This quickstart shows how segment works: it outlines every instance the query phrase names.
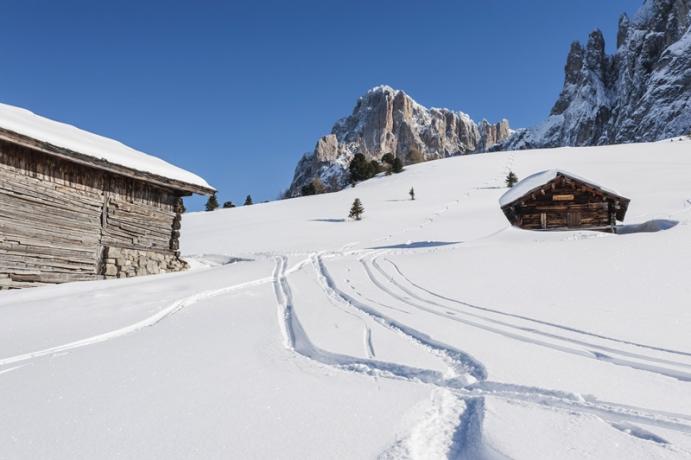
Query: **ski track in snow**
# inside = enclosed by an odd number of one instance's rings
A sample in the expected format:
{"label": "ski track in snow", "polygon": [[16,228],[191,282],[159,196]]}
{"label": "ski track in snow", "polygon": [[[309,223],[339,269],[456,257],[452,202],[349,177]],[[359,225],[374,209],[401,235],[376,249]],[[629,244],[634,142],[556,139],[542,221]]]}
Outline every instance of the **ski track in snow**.
{"label": "ski track in snow", "polygon": [[146,328],[154,326],[185,308],[204,300],[223,295],[235,291],[270,283],[273,279],[272,276],[258,279],[234,285],[200,292],[175,301],[151,316],[132,324],[115,330],[65,344],[0,359],[0,367],[47,356],[62,354],[69,351],[119,338],[142,330]]}
{"label": "ski track in snow", "polygon": [[[671,369],[612,356],[591,350],[596,349],[644,361],[658,362],[691,369],[691,365],[612,348],[530,328],[519,326],[473,313],[464,311],[425,299],[408,289],[386,273],[376,261],[376,255],[372,260],[373,267],[394,287],[418,301],[414,302],[407,297],[382,284],[376,277],[365,260],[359,260],[363,265],[368,276],[376,286],[390,296],[406,304],[436,316],[439,316],[512,339],[587,358],[599,360],[613,364],[651,372],[670,377],[687,382],[691,381],[691,374],[680,370]],[[562,345],[531,337],[527,334],[538,335],[566,343],[567,345]],[[483,324],[476,321],[463,319],[454,313],[449,314],[448,310],[489,323],[489,325]],[[581,345],[583,349],[573,348],[568,345]],[[502,328],[512,329],[520,332],[511,332]],[[442,311],[435,309],[440,307]]]}
{"label": "ski track in snow", "polygon": [[[411,341],[446,362],[452,377],[446,378],[436,371],[413,368],[374,360],[375,352],[372,341],[372,329],[366,326],[364,341],[368,359],[360,359],[331,353],[314,346],[296,316],[287,276],[283,271],[286,263],[285,256],[277,256],[275,275],[276,297],[287,347],[300,355],[326,365],[353,372],[406,380],[434,386],[431,404],[422,418],[410,431],[381,454],[381,458],[463,458],[498,459],[506,457],[482,441],[482,426],[486,396],[540,406],[553,410],[570,411],[597,416],[616,429],[637,438],[652,441],[662,445],[668,443],[663,438],[634,424],[668,429],[689,435],[691,431],[691,416],[603,401],[573,393],[490,381],[483,364],[464,352],[437,341],[424,333],[385,315],[373,305],[410,315],[410,311],[401,308],[400,303],[514,339],[587,358],[656,373],[684,381],[691,381],[691,374],[646,363],[650,362],[691,369],[689,364],[620,349],[548,331],[555,329],[568,333],[641,349],[681,356],[691,356],[691,353],[651,346],[605,336],[536,319],[471,304],[439,295],[413,282],[391,261],[386,259],[403,280],[422,294],[417,294],[386,273],[376,260],[387,251],[349,249],[360,243],[348,243],[338,252],[310,254],[310,259],[320,285],[331,304],[342,304],[344,312],[350,308]],[[346,278],[346,284],[356,297],[341,290],[322,259],[356,255],[369,279],[380,291],[397,301],[394,307],[365,296]],[[461,200],[456,200],[437,211],[421,225],[404,229],[400,233],[425,227],[456,204],[460,206]],[[547,327],[547,331],[512,323],[476,313],[477,311]],[[404,294],[400,295],[374,275],[367,261],[367,257],[383,279]],[[422,293],[464,307],[465,310],[423,298]],[[490,325],[458,318],[458,314],[472,317]],[[534,334],[566,345],[535,339]],[[395,235],[390,234],[373,242],[389,240]],[[503,228],[479,240],[503,232]],[[491,186],[501,177],[484,183]],[[465,198],[481,186],[464,193]],[[609,355],[616,355],[638,360],[633,361]],[[421,301],[424,305],[412,302],[410,298]],[[512,158],[506,170],[511,168]]]}
{"label": "ski track in snow", "polygon": [[[470,308],[486,312],[522,320],[571,332],[596,338],[651,350],[691,357],[691,352],[687,352],[658,347],[610,337],[586,331],[517,314],[508,313],[495,308],[484,307],[460,300],[447,297],[437,293],[416,283],[406,276],[394,262],[387,258],[385,260],[393,267],[396,272],[412,286],[437,298]],[[662,359],[661,362],[666,362]],[[684,366],[691,367],[689,365]]]}
{"label": "ski track in snow", "polygon": [[[298,356],[323,366],[377,378],[382,377],[429,385],[432,391],[423,416],[380,455],[382,459],[414,458],[502,459],[506,457],[482,440],[486,398],[495,398],[557,410],[594,415],[600,418],[610,427],[636,438],[665,446],[670,445],[666,439],[640,426],[657,427],[691,435],[691,416],[603,401],[569,392],[491,381],[484,364],[464,351],[438,341],[427,334],[383,313],[382,308],[400,315],[431,314],[508,338],[586,358],[655,373],[687,382],[691,380],[691,373],[659,366],[664,365],[691,369],[691,364],[644,354],[645,350],[668,355],[691,357],[691,353],[632,342],[474,304],[444,296],[414,282],[386,255],[394,251],[352,249],[361,242],[344,244],[339,251],[291,255],[305,257],[289,269],[287,254],[258,253],[254,256],[272,258],[275,263],[271,276],[194,294],[175,301],[151,316],[126,327],[54,347],[0,359],[0,367],[23,363],[0,370],[1,375],[27,366],[34,359],[51,356],[125,336],[156,325],[180,311],[201,301],[244,289],[271,283],[276,297],[277,318],[284,347]],[[288,277],[292,272],[311,266],[326,302],[363,322],[362,344],[367,358],[362,358],[331,352],[315,345],[299,319]],[[409,366],[377,359],[373,330],[370,324],[385,328],[446,363],[446,372]],[[346,278],[345,283],[352,295],[339,287],[323,260],[355,255],[369,282],[395,303],[388,304],[364,295]],[[426,227],[475,192],[500,183],[515,159],[511,154],[502,174],[464,192],[462,197],[443,206],[420,224],[400,230],[397,235]],[[380,257],[390,265],[395,273],[389,275],[379,262]],[[393,233],[370,242],[374,243],[393,239]],[[636,352],[618,348],[614,346],[632,346]],[[505,230],[503,228],[477,240],[490,237]]]}
{"label": "ski track in snow", "polygon": [[[391,318],[340,289],[328,270],[323,259],[343,256],[337,253],[311,255],[312,265],[320,285],[328,299],[360,312],[385,327],[402,335],[428,352],[443,359],[449,367],[451,377],[446,377],[437,371],[414,368],[399,364],[374,360],[374,348],[371,344],[371,329],[366,330],[365,343],[370,359],[363,359],[329,352],[313,345],[295,313],[292,295],[285,270],[286,260],[284,256],[277,256],[274,279],[279,315],[287,348],[320,364],[376,377],[380,376],[427,384],[456,397],[434,397],[426,415],[403,438],[398,440],[382,454],[381,458],[430,458],[423,453],[443,452],[445,458],[503,458],[502,454],[482,442],[482,424],[486,396],[541,406],[546,408],[594,415],[606,421],[616,430],[623,426],[632,427],[627,433],[641,439],[654,440],[661,437],[634,424],[673,430],[687,435],[691,434],[691,416],[608,402],[567,392],[489,381],[486,369],[479,361],[462,351],[440,342],[419,331]],[[453,432],[452,436],[432,435],[431,432],[448,434],[449,430]],[[596,359],[588,351],[581,356]]]}
{"label": "ski track in snow", "polygon": [[446,379],[439,371],[416,368],[409,366],[370,359],[356,357],[329,352],[314,345],[305,331],[294,309],[293,297],[285,269],[287,261],[286,256],[277,256],[273,280],[278,309],[278,316],[284,343],[286,348],[304,357],[321,364],[367,375],[397,378],[411,381],[435,384]]}

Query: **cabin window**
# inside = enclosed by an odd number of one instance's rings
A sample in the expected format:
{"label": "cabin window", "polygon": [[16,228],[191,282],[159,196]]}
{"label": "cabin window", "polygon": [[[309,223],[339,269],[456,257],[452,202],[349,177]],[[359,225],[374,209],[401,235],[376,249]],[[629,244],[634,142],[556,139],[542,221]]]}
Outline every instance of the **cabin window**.
{"label": "cabin window", "polygon": [[540,214],[540,218],[541,226],[542,229],[546,229],[547,227],[547,216],[544,212]]}

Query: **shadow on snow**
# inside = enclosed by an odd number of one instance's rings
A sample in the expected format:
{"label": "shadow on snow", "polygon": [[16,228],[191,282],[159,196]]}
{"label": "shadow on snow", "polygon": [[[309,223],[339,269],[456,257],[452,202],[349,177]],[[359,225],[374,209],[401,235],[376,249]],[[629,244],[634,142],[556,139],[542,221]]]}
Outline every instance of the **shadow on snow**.
{"label": "shadow on snow", "polygon": [[458,241],[446,242],[440,241],[420,241],[416,242],[397,244],[385,246],[380,246],[368,248],[369,249],[379,250],[384,249],[414,249],[436,247],[458,244],[462,242]]}

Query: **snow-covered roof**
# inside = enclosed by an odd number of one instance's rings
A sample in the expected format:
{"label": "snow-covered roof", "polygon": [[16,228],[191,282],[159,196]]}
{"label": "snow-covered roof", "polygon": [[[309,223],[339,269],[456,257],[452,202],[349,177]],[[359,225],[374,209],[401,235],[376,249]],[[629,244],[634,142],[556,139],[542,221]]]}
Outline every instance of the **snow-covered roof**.
{"label": "snow-covered roof", "polygon": [[606,193],[617,196],[622,196],[614,191],[606,188],[572,173],[557,169],[550,169],[533,174],[520,181],[516,184],[500,197],[499,201],[501,208],[510,204],[524,196],[548,183],[554,179],[559,175],[567,177],[590,185],[597,188]]}
{"label": "snow-covered roof", "polygon": [[23,136],[86,156],[135,171],[147,173],[157,176],[210,190],[213,188],[202,178],[192,173],[171,164],[161,159],[136,150],[115,140],[82,130],[76,127],[39,116],[26,109],[0,103],[0,128]]}

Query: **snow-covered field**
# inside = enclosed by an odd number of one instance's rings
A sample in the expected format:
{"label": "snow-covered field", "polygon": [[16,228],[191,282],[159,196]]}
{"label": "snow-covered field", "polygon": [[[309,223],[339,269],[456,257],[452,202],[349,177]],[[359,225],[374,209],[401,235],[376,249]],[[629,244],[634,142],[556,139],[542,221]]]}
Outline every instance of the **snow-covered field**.
{"label": "snow-covered field", "polygon": [[[79,283],[0,294],[0,458],[288,458],[371,458],[608,459],[691,458],[691,140],[650,144],[498,153],[453,158],[408,167],[403,174],[377,178],[338,193],[184,216],[182,249],[196,267],[189,272],[123,280]],[[611,188],[632,200],[622,235],[584,232],[531,232],[510,228],[497,203],[509,168],[520,177],[558,167]],[[361,198],[366,211],[360,223],[344,219],[355,196]],[[410,202],[407,192],[414,185],[418,199]]]}

